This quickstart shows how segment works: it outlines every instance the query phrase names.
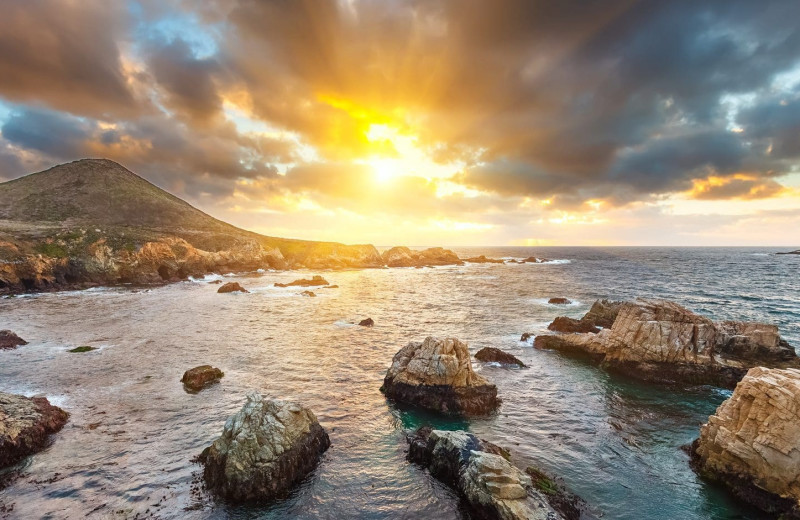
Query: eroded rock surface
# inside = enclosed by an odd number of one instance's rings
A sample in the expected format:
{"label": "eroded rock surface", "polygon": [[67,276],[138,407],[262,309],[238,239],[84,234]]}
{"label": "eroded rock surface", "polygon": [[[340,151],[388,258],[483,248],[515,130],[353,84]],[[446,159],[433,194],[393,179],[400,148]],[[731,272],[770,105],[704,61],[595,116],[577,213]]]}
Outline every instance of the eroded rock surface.
{"label": "eroded rock surface", "polygon": [[11,330],[0,330],[0,350],[7,350],[14,349],[18,346],[25,345],[29,343],[21,338]]}
{"label": "eroded rock surface", "polygon": [[329,437],[311,411],[293,402],[267,398],[256,392],[249,394],[242,409],[226,421],[222,435],[200,455],[200,459],[204,466],[204,478],[209,489],[224,499],[240,502],[261,501],[270,501],[287,495],[291,488],[307,476],[316,466],[321,456],[330,446]]}
{"label": "eroded rock surface", "polygon": [[692,312],[676,303],[659,300],[639,300],[623,304],[612,327],[596,333],[551,335],[536,336],[535,347],[589,355],[606,367],[647,381],[711,384],[732,388],[752,366],[780,367],[798,366],[797,354],[779,335],[776,325],[742,322],[716,322]]}
{"label": "eroded rock surface", "polygon": [[469,508],[470,517],[481,519],[520,520],[557,520],[561,519],[576,520],[582,518],[580,509],[559,511],[547,496],[532,485],[531,478],[510,463],[504,450],[465,431],[441,431],[423,427],[408,438],[410,446],[407,459],[427,468],[434,477],[451,486],[462,496]]}
{"label": "eroded rock surface", "polygon": [[800,369],[770,369],[757,367],[750,370],[738,385],[730,398],[724,402],[702,427],[699,439],[692,445],[693,466],[702,474],[725,484],[739,497],[766,511],[776,514],[785,514],[785,518],[800,518]]}
{"label": "eroded rock surface", "polygon": [[0,468],[15,464],[27,456],[35,453],[46,447],[48,436],[60,430],[68,419],[68,414],[61,409],[50,404],[45,397],[36,397],[30,398],[18,395],[0,392]]}
{"label": "eroded rock surface", "polygon": [[490,413],[500,405],[496,386],[472,370],[470,354],[466,343],[454,338],[441,339],[429,337],[420,343],[411,342],[396,354],[386,374],[382,390],[388,398],[401,402],[447,413],[478,415]]}
{"label": "eroded rock surface", "polygon": [[479,350],[475,355],[476,359],[483,362],[494,362],[506,365],[512,365],[521,367],[525,367],[524,363],[514,356],[497,348],[491,347],[486,347]]}
{"label": "eroded rock surface", "polygon": [[202,365],[186,371],[183,375],[181,381],[187,389],[193,392],[196,392],[213,383],[219,381],[225,374],[218,368],[213,367],[210,365]]}

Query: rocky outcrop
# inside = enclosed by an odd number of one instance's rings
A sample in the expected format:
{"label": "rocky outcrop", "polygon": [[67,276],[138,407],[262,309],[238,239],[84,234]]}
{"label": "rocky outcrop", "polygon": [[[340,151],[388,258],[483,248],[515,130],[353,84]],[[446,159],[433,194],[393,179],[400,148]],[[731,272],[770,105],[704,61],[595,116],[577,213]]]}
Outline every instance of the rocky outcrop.
{"label": "rocky outcrop", "polygon": [[485,263],[500,264],[504,264],[505,262],[504,260],[500,259],[488,258],[484,255],[480,255],[480,256],[464,259],[464,262],[473,263]]}
{"label": "rocky outcrop", "polygon": [[217,291],[219,293],[228,293],[237,292],[248,293],[248,291],[237,282],[228,282],[219,287]]}
{"label": "rocky outcrop", "polygon": [[778,252],[774,254],[781,255],[800,255],[800,250],[793,250],[795,251],[783,252]]}
{"label": "rocky outcrop", "polygon": [[552,260],[545,258],[532,257],[528,257],[521,262],[526,263],[544,263],[551,262]]}
{"label": "rocky outcrop", "polygon": [[724,483],[740,498],[768,512],[787,518],[800,518],[800,369],[770,369],[757,367],[750,370],[738,385],[730,398],[721,404],[715,413],[701,429],[699,438],[692,446],[693,467],[704,476]]}
{"label": "rocky outcrop", "polygon": [[526,365],[514,356],[499,349],[491,347],[486,347],[479,350],[475,355],[476,359],[483,362],[494,362],[506,365],[512,365],[520,367],[525,367]]}
{"label": "rocky outcrop", "polygon": [[188,370],[182,376],[181,381],[186,389],[192,392],[198,392],[207,386],[220,380],[225,375],[220,369],[207,365],[202,365]]}
{"label": "rocky outcrop", "polygon": [[548,304],[561,305],[567,305],[573,303],[569,299],[562,297],[553,297],[548,300]]}
{"label": "rocky outcrop", "polygon": [[0,350],[6,350],[15,349],[17,346],[26,345],[28,342],[24,340],[17,335],[13,331],[7,330],[0,330]]}
{"label": "rocky outcrop", "polygon": [[303,267],[309,269],[334,269],[357,268],[376,268],[383,267],[384,263],[376,248],[371,245],[349,245],[322,242],[314,243],[301,243],[285,241],[286,247],[281,248],[292,267]]}
{"label": "rocky outcrop", "polygon": [[490,413],[499,407],[500,403],[495,385],[473,371],[468,345],[454,338],[440,339],[429,337],[420,343],[410,343],[395,355],[387,372],[381,389],[388,398],[399,402],[452,414],[481,415]]}
{"label": "rocky outcrop", "polygon": [[548,325],[548,330],[566,333],[596,333],[600,331],[591,321],[581,320],[562,316],[555,318],[555,320]]}
{"label": "rocky outcrop", "polygon": [[658,382],[685,382],[697,384],[711,384],[732,388],[751,367],[758,366],[783,367],[798,366],[798,359],[794,349],[781,339],[776,326],[762,323],[734,322],[716,322],[693,313],[676,303],[658,300],[636,300],[622,305],[612,327],[595,333],[536,336],[534,347],[588,355],[607,368],[644,380]]}
{"label": "rocky outcrop", "polygon": [[269,501],[286,496],[291,488],[313,471],[322,455],[330,445],[329,437],[312,412],[296,403],[264,397],[256,392],[249,394],[242,409],[226,421],[222,434],[212,445],[205,449],[199,458],[204,465],[204,479],[209,489],[222,498],[236,502]]}
{"label": "rocky outcrop", "polygon": [[374,325],[374,320],[371,318],[367,318],[362,320],[358,323],[359,326],[368,327],[373,327]]}
{"label": "rocky outcrop", "polygon": [[48,436],[60,430],[68,419],[68,414],[59,408],[51,405],[45,397],[28,397],[0,392],[0,468],[15,464],[27,456],[42,450],[47,444]]}
{"label": "rocky outcrop", "polygon": [[409,447],[408,460],[429,469],[431,475],[454,488],[465,501],[471,518],[482,519],[519,520],[578,520],[583,512],[579,508],[558,510],[555,506],[557,501],[552,501],[543,493],[534,487],[531,478],[507,461],[507,452],[501,448],[464,431],[441,431],[424,427],[408,437]]}
{"label": "rocky outcrop", "polygon": [[329,282],[319,275],[315,275],[310,279],[298,279],[286,284],[280,283],[275,283],[274,286],[277,287],[296,287],[294,286],[302,287],[325,286],[329,285]]}
{"label": "rocky outcrop", "polygon": [[617,317],[622,306],[626,302],[622,301],[613,301],[605,299],[601,299],[594,302],[591,308],[584,316],[581,321],[588,323],[596,327],[608,328],[612,327]]}
{"label": "rocky outcrop", "polygon": [[463,265],[463,263],[454,252],[439,247],[426,249],[421,251],[411,251],[408,247],[400,246],[391,248],[383,253],[382,258],[383,263],[389,267],[415,267],[445,265]]}

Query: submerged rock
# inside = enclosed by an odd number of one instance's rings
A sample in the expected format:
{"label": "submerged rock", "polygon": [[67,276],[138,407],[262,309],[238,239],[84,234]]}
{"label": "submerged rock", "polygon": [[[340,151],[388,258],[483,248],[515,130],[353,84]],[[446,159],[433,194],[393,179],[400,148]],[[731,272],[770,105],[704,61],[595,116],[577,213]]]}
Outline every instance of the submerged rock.
{"label": "submerged rock", "polygon": [[563,317],[557,317],[553,322],[548,325],[548,330],[567,333],[596,333],[601,330],[589,321],[581,320],[561,316]]}
{"label": "submerged rock", "polygon": [[206,386],[218,381],[225,375],[220,369],[207,365],[202,365],[188,370],[183,375],[181,381],[188,390],[195,392],[202,390]]}
{"label": "submerged rock", "polygon": [[453,338],[440,339],[429,337],[420,343],[411,342],[396,354],[387,372],[381,389],[389,399],[447,413],[471,415],[480,415],[490,413],[499,407],[500,403],[495,385],[473,371],[467,344]]}
{"label": "submerged rock", "polygon": [[357,324],[360,326],[369,327],[373,327],[374,325],[374,320],[371,318],[365,318],[367,319],[362,320]]}
{"label": "submerged rock", "polygon": [[[578,520],[583,512],[577,508],[555,508],[561,504],[534,487],[531,478],[507,461],[507,451],[464,431],[449,431],[433,430],[424,426],[408,438],[409,445],[408,460],[429,469],[431,475],[454,488],[465,499],[471,518],[510,520]],[[552,487],[559,494],[563,488]]]}
{"label": "submerged rock", "polygon": [[307,290],[300,292],[301,297],[302,296],[311,297],[316,297],[316,295],[313,291]]}
{"label": "submerged rock", "polygon": [[491,347],[484,347],[475,354],[476,359],[483,362],[495,362],[507,365],[515,365],[521,367],[525,367],[526,365],[516,357],[499,349]]}
{"label": "submerged rock", "polygon": [[526,342],[530,339],[536,336],[535,335],[535,334],[530,332],[526,332],[522,334],[520,340],[522,342]]}
{"label": "submerged rock", "polygon": [[251,501],[267,501],[286,496],[292,487],[308,475],[316,466],[320,457],[330,446],[329,437],[312,412],[296,403],[275,399],[266,398],[256,392],[249,394],[242,409],[226,421],[222,435],[200,455],[200,460],[204,465],[204,478],[209,489],[224,499],[240,502]]}
{"label": "submerged rock", "polygon": [[462,265],[463,262],[453,251],[444,249],[440,247],[426,249],[421,251],[414,251],[404,246],[400,246],[391,248],[383,253],[382,258],[385,265],[389,267],[417,267],[439,265]]}
{"label": "submerged rock", "polygon": [[97,350],[97,348],[92,346],[84,345],[85,346],[81,346],[68,350],[68,352],[73,353],[83,353],[92,351]]}
{"label": "submerged rock", "polygon": [[0,392],[0,468],[15,464],[27,456],[42,450],[47,444],[48,435],[59,431],[68,420],[68,414],[61,409],[50,404],[45,397],[36,397],[30,398],[18,395]]}
{"label": "submerged rock", "polygon": [[548,300],[548,304],[563,305],[567,305],[573,303],[569,299],[561,297],[553,297]]}
{"label": "submerged rock", "polygon": [[784,252],[778,252],[774,254],[781,255],[800,255],[800,250],[796,250],[792,251]]}
{"label": "submerged rock", "polygon": [[623,304],[612,327],[596,333],[582,333],[536,336],[534,347],[589,355],[605,367],[644,380],[658,382],[686,382],[696,384],[711,384],[732,388],[752,366],[790,367],[800,365],[794,349],[781,339],[776,326],[762,323],[732,322],[716,322],[696,314],[673,302],[657,300],[639,300]]}
{"label": "submerged rock", "polygon": [[274,283],[275,287],[292,287],[297,286],[301,287],[324,286],[328,286],[329,282],[319,275],[315,275],[310,279],[299,279],[291,282],[287,284],[279,283]]}
{"label": "submerged rock", "polygon": [[217,293],[227,293],[238,292],[247,293],[249,292],[238,283],[236,282],[228,282],[223,285],[218,289]]}
{"label": "submerged rock", "polygon": [[730,398],[721,404],[715,413],[701,429],[699,438],[692,446],[693,465],[702,475],[723,482],[740,498],[768,512],[787,518],[800,518],[800,369],[770,369],[757,367],[750,370],[738,385]]}
{"label": "submerged rock", "polygon": [[13,332],[9,330],[0,330],[0,350],[7,350],[14,349],[18,346],[25,345],[29,343],[24,340],[17,335]]}

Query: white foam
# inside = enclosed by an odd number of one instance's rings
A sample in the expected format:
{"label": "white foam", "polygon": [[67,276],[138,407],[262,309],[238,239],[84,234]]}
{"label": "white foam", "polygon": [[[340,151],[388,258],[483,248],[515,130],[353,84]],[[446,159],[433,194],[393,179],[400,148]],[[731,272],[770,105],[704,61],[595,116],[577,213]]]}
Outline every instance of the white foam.
{"label": "white foam", "polygon": [[577,307],[583,305],[583,303],[579,301],[570,299],[570,303],[566,304],[552,304],[548,302],[550,298],[535,298],[530,301],[537,304],[548,307],[559,308]]}

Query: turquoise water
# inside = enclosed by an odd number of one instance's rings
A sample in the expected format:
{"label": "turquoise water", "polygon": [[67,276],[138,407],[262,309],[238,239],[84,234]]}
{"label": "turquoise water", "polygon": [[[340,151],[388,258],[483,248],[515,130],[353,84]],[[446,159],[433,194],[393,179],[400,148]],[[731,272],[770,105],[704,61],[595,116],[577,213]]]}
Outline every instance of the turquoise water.
{"label": "turquoise water", "polygon": [[[762,320],[777,323],[788,342],[800,346],[800,257],[767,255],[766,249],[556,248],[458,249],[461,256],[545,256],[562,262],[533,265],[473,265],[441,268],[272,273],[235,278],[252,293],[220,295],[206,281],[186,282],[148,290],[117,288],[0,299],[0,328],[10,328],[31,343],[14,351],[0,352],[0,391],[45,395],[71,413],[70,423],[54,438],[53,445],[21,466],[22,475],[0,492],[0,504],[15,506],[9,518],[131,518],[147,514],[160,518],[461,518],[463,513],[453,492],[405,460],[404,430],[428,423],[440,428],[464,428],[511,450],[513,461],[521,467],[534,464],[560,477],[606,519],[755,519],[763,517],[693,474],[681,446],[696,438],[701,424],[730,393],[710,387],[677,388],[643,385],[609,375],[590,365],[518,342],[521,332],[541,332],[556,315],[581,316],[596,298],[665,297],[716,319]],[[278,397],[295,399],[312,408],[330,435],[332,446],[313,475],[286,500],[268,507],[231,507],[190,491],[201,468],[190,460],[220,434],[225,419],[241,407],[247,392],[254,388]],[[428,335],[455,336],[469,342],[472,352],[489,345],[511,352],[530,366],[526,370],[474,365],[497,385],[504,404],[496,416],[467,421],[394,408],[378,391],[393,354],[408,342]],[[226,374],[222,382],[196,395],[185,394],[179,381],[184,370],[205,362],[221,368]],[[300,297],[300,289],[271,287],[308,274],[322,274],[340,289],[317,289],[318,298]],[[576,304],[561,308],[545,303],[552,296],[568,297]],[[84,344],[100,347],[98,351],[73,355],[66,350]],[[377,324],[370,329],[351,325],[369,315]]]}

